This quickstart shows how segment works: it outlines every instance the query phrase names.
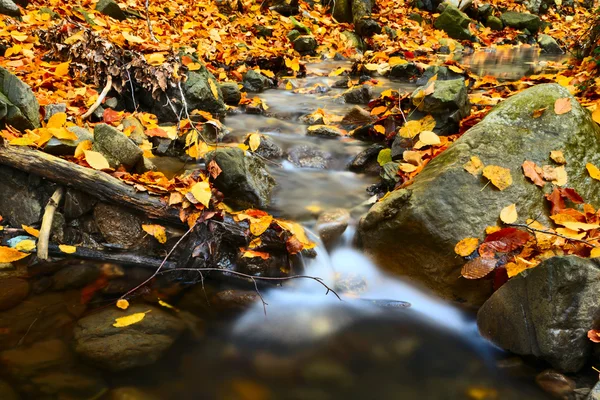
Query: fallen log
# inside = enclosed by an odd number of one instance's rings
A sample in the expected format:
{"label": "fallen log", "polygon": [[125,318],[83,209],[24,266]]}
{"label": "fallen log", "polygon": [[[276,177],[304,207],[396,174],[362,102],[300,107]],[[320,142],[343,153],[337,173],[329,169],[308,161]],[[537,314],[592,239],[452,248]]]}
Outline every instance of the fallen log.
{"label": "fallen log", "polygon": [[162,202],[159,197],[137,191],[132,187],[104,172],[86,168],[35,149],[17,146],[7,146],[0,143],[0,164],[43,177],[51,181],[64,186],[71,187],[94,197],[101,201],[127,207],[143,213],[149,217],[178,225],[183,225],[179,217],[179,212]]}

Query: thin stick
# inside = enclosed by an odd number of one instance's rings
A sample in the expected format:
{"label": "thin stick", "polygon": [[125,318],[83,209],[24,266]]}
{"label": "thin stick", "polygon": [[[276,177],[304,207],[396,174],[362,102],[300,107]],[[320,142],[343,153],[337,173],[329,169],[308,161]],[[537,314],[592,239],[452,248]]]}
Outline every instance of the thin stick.
{"label": "thin stick", "polygon": [[108,75],[106,84],[95,103],[93,104],[87,112],[82,115],[82,119],[84,120],[88,118],[100,105],[110,90],[112,86],[112,76]]}
{"label": "thin stick", "polygon": [[126,70],[128,77],[128,81],[129,81],[132,98],[133,102],[134,109],[137,113],[137,106],[135,96],[133,83],[131,79],[131,76],[128,68],[124,69]]}
{"label": "thin stick", "polygon": [[149,32],[151,37],[154,42],[159,42],[159,40],[154,36],[151,24],[149,10],[149,0],[146,0],[145,3],[146,19],[148,27]]}
{"label": "thin stick", "polygon": [[55,213],[59,203],[63,196],[64,192],[64,187],[58,187],[46,205],[41,225],[37,247],[37,255],[40,260],[48,260],[48,249],[49,239],[51,231],[53,219]]}

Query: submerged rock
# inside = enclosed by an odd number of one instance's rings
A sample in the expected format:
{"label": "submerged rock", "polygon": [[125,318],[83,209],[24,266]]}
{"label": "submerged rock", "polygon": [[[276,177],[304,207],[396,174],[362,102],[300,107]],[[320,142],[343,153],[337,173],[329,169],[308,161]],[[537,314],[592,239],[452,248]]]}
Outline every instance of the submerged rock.
{"label": "submerged rock", "polygon": [[[184,322],[159,308],[144,304],[131,305],[127,310],[121,310],[114,308],[108,308],[80,319],[74,330],[75,350],[81,357],[102,368],[112,371],[120,371],[154,363],[170,348],[185,327]],[[145,317],[141,321],[125,327],[113,327],[116,318],[127,316],[135,313],[145,313]]]}
{"label": "submerged rock", "polygon": [[340,238],[347,228],[351,217],[347,209],[339,208],[322,213],[316,222],[315,229],[320,238],[325,246],[329,248]]}
{"label": "submerged rock", "polygon": [[325,169],[328,167],[332,157],[330,153],[322,150],[317,146],[307,145],[299,145],[293,147],[288,150],[288,160],[298,167],[305,168],[310,168]]}
{"label": "submerged rock", "polygon": [[600,288],[600,265],[597,259],[585,259],[573,256],[551,258],[509,280],[487,300],[478,312],[478,326],[482,335],[504,349],[520,355],[533,355],[546,361],[559,370],[565,372],[576,372],[582,368],[592,354],[593,344],[587,337],[587,332],[600,322],[597,315],[600,304],[596,296]]}
{"label": "submerged rock", "polygon": [[97,279],[101,273],[101,272],[97,265],[83,264],[81,265],[70,265],[63,268],[54,274],[53,279],[53,288],[56,290],[60,290],[81,288]]}
{"label": "submerged rock", "polygon": [[435,21],[433,26],[437,29],[444,30],[451,38],[459,40],[472,40],[476,37],[469,31],[469,25],[471,22],[470,18],[456,7],[452,5],[448,5],[445,9]]}
{"label": "submerged rock", "polygon": [[[520,218],[538,218],[543,223],[549,223],[544,192],[550,190],[549,185],[543,190],[534,185],[524,177],[521,166],[524,160],[531,160],[539,165],[550,164],[549,151],[562,149],[567,161],[566,167],[569,183],[584,199],[594,199],[600,197],[600,184],[591,180],[585,168],[586,162],[600,165],[600,128],[594,123],[589,114],[563,87],[555,84],[542,84],[526,90],[506,100],[495,108],[478,124],[469,130],[444,152],[431,161],[415,179],[409,188],[395,191],[374,206],[361,221],[358,232],[366,253],[370,255],[383,267],[422,282],[443,296],[475,306],[482,304],[491,293],[492,285],[489,279],[469,280],[459,277],[464,261],[453,252],[455,244],[467,237],[483,237],[486,226],[495,225],[500,212],[507,204],[516,203]],[[484,165],[495,165],[510,169],[513,183],[502,192],[497,189],[481,176],[472,176],[462,166],[475,156],[479,157]],[[554,102],[560,98],[569,98],[573,107],[570,112],[560,115],[553,113]],[[533,111],[546,107],[551,108],[539,118],[533,118]]]}
{"label": "submerged rock", "polygon": [[13,74],[4,68],[0,67],[0,121],[12,126],[19,130],[34,129],[41,126],[40,121],[39,104],[30,86],[26,84]]}
{"label": "submerged rock", "polygon": [[344,100],[345,98],[346,103],[353,104],[367,104],[371,99],[373,95],[372,90],[370,85],[363,85],[359,86],[356,86],[349,89],[343,93]]}
{"label": "submerged rock", "polygon": [[240,148],[225,148],[210,152],[206,156],[206,162],[208,163],[214,160],[218,164],[222,171],[218,177],[214,180],[215,186],[225,194],[227,203],[236,207],[245,208],[255,207],[264,208],[268,206],[270,202],[271,193],[276,183],[266,168],[264,162],[257,157],[250,155],[246,155]]}
{"label": "submerged rock", "polygon": [[14,307],[26,298],[29,293],[29,284],[26,280],[18,278],[9,278],[5,279],[0,279],[0,311],[6,310]]}

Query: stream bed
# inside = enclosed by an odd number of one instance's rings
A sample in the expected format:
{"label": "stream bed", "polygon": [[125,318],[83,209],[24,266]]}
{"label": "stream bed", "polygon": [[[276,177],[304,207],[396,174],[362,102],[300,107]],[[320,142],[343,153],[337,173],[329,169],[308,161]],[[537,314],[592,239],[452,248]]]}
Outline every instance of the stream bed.
{"label": "stream bed", "polygon": [[[307,126],[298,119],[320,108],[332,114],[343,115],[352,107],[337,97],[343,89],[333,89],[317,94],[297,94],[279,87],[258,95],[269,107],[269,116],[242,114],[228,116],[224,122],[232,138],[240,139],[252,131],[267,135],[286,152],[296,146],[312,146],[329,155],[326,169],[302,168],[287,160],[268,167],[278,183],[271,207],[274,215],[300,221],[310,230],[320,212],[340,208],[351,210],[351,222],[343,237],[328,251],[319,243],[316,259],[305,259],[306,275],[317,276],[342,294],[340,299],[312,280],[297,280],[275,289],[261,288],[262,300],[253,289],[211,281],[192,287],[159,281],[156,287],[140,296],[149,303],[165,293],[185,326],[171,323],[154,307],[139,305],[153,324],[99,342],[95,352],[105,352],[106,365],[99,368],[77,356],[72,348],[105,337],[101,329],[91,326],[72,328],[83,315],[103,315],[120,295],[148,277],[152,270],[105,265],[93,267],[117,277],[101,290],[105,300],[81,304],[87,287],[78,285],[83,264],[70,262],[34,266],[34,270],[0,270],[6,282],[27,279],[29,295],[21,304],[0,310],[0,400],[9,399],[277,399],[532,399],[548,397],[535,383],[535,376],[546,367],[501,352],[479,336],[474,315],[440,300],[415,285],[384,273],[352,245],[356,223],[372,201],[366,189],[379,178],[347,171],[347,165],[367,144],[350,138],[326,139],[305,136]],[[560,62],[562,58],[540,58],[534,48],[508,53],[479,52],[461,57],[460,62],[478,74],[510,79],[541,72],[549,61]],[[325,62],[308,66],[308,77],[296,80],[299,88],[320,84],[328,88],[339,78],[326,75],[348,62]],[[143,337],[153,343],[139,342],[140,347],[161,342],[166,347],[146,360],[144,367],[128,368],[128,360],[136,360],[141,356],[135,352],[124,354],[120,346]],[[165,158],[156,162],[160,169],[172,175],[196,166]],[[415,86],[380,78],[375,93],[388,89],[414,90]],[[4,283],[3,290],[23,290]]]}

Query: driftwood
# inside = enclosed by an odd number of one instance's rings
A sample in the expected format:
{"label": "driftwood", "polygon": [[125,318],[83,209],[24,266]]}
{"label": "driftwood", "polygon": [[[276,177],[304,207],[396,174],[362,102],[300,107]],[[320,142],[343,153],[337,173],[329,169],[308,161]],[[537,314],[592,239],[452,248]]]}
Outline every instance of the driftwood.
{"label": "driftwood", "polygon": [[0,142],[0,164],[43,177],[58,184],[76,189],[97,198],[101,201],[134,209],[152,218],[180,226],[184,224],[181,221],[177,210],[168,206],[162,202],[159,197],[136,191],[133,187],[103,172],[83,167],[35,149],[16,146],[3,146]]}
{"label": "driftwood", "polygon": [[59,186],[54,193],[46,206],[41,225],[37,247],[37,256],[42,260],[48,260],[48,247],[54,215],[64,194],[64,188]]}

